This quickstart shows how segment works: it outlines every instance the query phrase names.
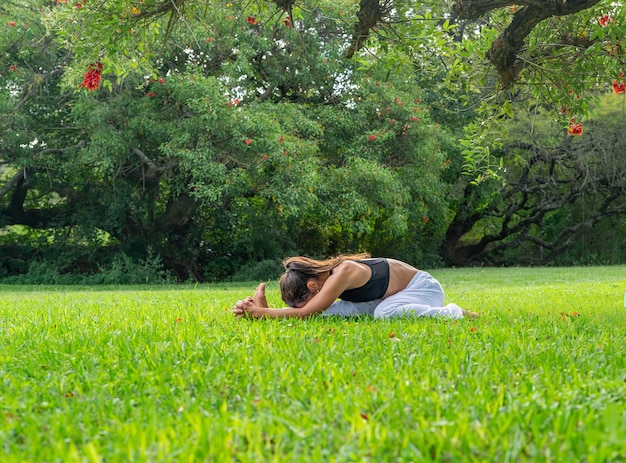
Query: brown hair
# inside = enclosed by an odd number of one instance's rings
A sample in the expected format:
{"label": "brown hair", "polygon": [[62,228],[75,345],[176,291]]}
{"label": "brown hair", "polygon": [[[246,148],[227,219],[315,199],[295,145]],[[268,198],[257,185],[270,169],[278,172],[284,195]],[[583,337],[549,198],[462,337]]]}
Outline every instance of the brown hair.
{"label": "brown hair", "polygon": [[280,286],[282,298],[285,303],[292,307],[306,299],[309,294],[307,283],[312,279],[316,279],[318,275],[330,271],[345,261],[352,260],[366,259],[371,256],[366,253],[342,255],[324,260],[317,260],[299,256],[288,258],[283,262],[286,270],[280,279]]}

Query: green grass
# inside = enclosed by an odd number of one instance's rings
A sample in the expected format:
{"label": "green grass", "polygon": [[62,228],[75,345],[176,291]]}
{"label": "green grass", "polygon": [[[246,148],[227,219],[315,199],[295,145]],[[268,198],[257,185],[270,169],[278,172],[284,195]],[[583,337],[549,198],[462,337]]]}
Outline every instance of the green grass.
{"label": "green grass", "polygon": [[[449,301],[484,314],[477,321],[336,319],[252,321],[235,319],[227,310],[238,299],[252,292],[254,285],[215,285],[192,287],[138,288],[0,287],[0,461],[73,462],[182,461],[387,461],[494,461],[615,462],[626,460],[626,310],[624,306],[626,267],[433,270],[443,284]],[[280,303],[276,283],[269,284],[270,304]]]}

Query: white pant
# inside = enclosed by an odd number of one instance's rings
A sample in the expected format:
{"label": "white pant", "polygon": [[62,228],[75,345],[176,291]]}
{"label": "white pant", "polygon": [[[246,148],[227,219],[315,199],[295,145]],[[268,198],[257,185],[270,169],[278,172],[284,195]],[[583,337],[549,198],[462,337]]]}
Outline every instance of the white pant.
{"label": "white pant", "polygon": [[443,289],[440,283],[426,271],[419,271],[409,283],[405,289],[383,300],[376,300],[364,302],[354,302],[339,300],[332,304],[322,315],[329,315],[353,316],[358,315],[372,315],[376,318],[385,318],[409,316],[432,317],[463,318],[462,308],[454,304],[444,305],[445,297]]}
{"label": "white pant", "polygon": [[335,301],[332,305],[321,314],[324,316],[328,316],[335,315],[348,317],[351,316],[368,315],[373,316],[377,306],[382,300],[380,299],[364,302],[355,302],[340,300]]}

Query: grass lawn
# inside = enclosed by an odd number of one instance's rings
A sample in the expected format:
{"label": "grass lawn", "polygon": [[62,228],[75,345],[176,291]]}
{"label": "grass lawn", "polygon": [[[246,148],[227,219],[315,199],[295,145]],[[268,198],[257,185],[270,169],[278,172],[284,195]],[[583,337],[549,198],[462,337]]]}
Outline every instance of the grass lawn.
{"label": "grass lawn", "polygon": [[[234,319],[228,309],[237,299],[253,292],[254,284],[130,288],[0,287],[0,461],[42,462],[213,461],[261,462],[348,461],[495,461],[613,462],[626,461],[626,267],[504,269],[455,269],[431,271],[445,287],[448,301],[483,313],[480,319],[455,321],[431,319],[376,320],[327,318],[253,321]],[[268,284],[270,305],[280,305],[276,282]]]}

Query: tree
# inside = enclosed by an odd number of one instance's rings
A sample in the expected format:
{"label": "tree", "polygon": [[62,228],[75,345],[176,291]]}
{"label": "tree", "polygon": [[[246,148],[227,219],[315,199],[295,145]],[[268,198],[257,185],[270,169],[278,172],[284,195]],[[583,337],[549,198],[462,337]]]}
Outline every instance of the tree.
{"label": "tree", "polygon": [[[455,196],[457,201],[456,214],[447,231],[442,251],[455,266],[489,262],[493,264],[515,263],[520,264],[545,264],[554,262],[575,245],[581,236],[608,219],[623,217],[626,212],[625,196],[626,192],[626,139],[620,126],[624,111],[615,104],[615,99],[612,95],[605,98],[602,105],[588,125],[588,132],[584,138],[558,134],[560,128],[548,120],[541,110],[535,110],[534,121],[519,116],[510,131],[517,135],[505,143],[498,155],[506,159],[507,171],[503,173],[504,182],[488,182],[478,185],[467,182],[458,186]],[[602,245],[592,251],[598,254]]]}
{"label": "tree", "polygon": [[[496,69],[505,87],[515,83],[523,69],[530,65],[537,65],[544,54],[552,54],[555,48],[562,48],[587,49],[593,45],[594,40],[580,34],[572,35],[568,29],[559,29],[554,36],[557,40],[548,44],[538,43],[534,47],[530,46],[527,40],[535,28],[544,21],[550,18],[558,18],[572,15],[591,8],[600,3],[600,0],[548,1],[532,0],[510,1],[504,0],[456,0],[453,11],[460,20],[475,20],[484,16],[495,10],[507,7],[512,15],[512,19],[491,43],[489,50],[486,54],[487,58]],[[524,57],[522,53],[525,47],[530,48],[528,56]],[[610,8],[615,5],[606,4]]]}
{"label": "tree", "polygon": [[[3,125],[0,179],[0,221],[14,233],[24,225],[37,252],[65,246],[59,270],[97,271],[102,264],[102,248],[141,260],[155,252],[181,278],[220,278],[233,274],[245,262],[274,260],[293,252],[322,255],[364,249],[420,263],[438,263],[441,248],[454,263],[512,261],[511,245],[534,240],[553,253],[557,234],[581,223],[575,212],[584,200],[586,216],[609,217],[574,181],[593,164],[578,147],[595,126],[583,118],[595,97],[611,85],[620,96],[626,87],[618,73],[623,59],[621,6],[602,2],[568,17],[550,16],[507,43],[511,67],[494,71],[483,58],[501,32],[508,31],[526,15],[495,2],[456,2],[457,7],[483,4],[485,14],[474,22],[453,13],[453,3],[373,2],[276,2],[208,4],[192,1],[129,0],[73,2],[39,0],[44,16],[29,2],[15,1],[1,8],[9,32],[0,39],[6,52],[0,59],[3,83],[2,108]],[[531,106],[560,121],[560,135],[524,143],[507,133],[513,119],[525,114]],[[598,198],[612,198],[606,183],[607,169],[598,169],[590,178]],[[619,186],[605,211],[619,214]],[[567,42],[567,37],[587,38],[587,48]],[[538,3],[527,3],[522,10],[538,12]],[[546,191],[551,203],[542,202],[539,192]],[[539,230],[550,222],[552,235]]]}
{"label": "tree", "polygon": [[[462,96],[467,105],[479,105],[476,124],[466,124],[466,169],[474,174],[476,182],[496,174],[490,153],[497,145],[491,141],[500,121],[511,114],[510,98],[516,86],[530,89],[537,100],[550,105],[565,130],[573,117],[580,124],[585,122],[598,94],[613,85],[626,85],[623,75],[626,52],[623,45],[626,26],[622,3],[608,0],[543,1],[459,0],[452,2],[416,2],[400,0],[362,0],[358,5],[353,2],[295,3],[283,0],[274,2],[231,2],[226,5],[238,5],[238,18],[251,18],[265,27],[285,23],[296,30],[300,29],[300,19],[312,11],[323,12],[345,40],[345,58],[370,63],[374,60],[384,60],[391,69],[418,63],[419,72],[439,73],[427,65],[435,55],[439,65],[446,67],[445,85],[448,90]],[[101,58],[112,75],[121,76],[138,67],[146,67],[175,28],[193,28],[192,24],[209,25],[208,18],[221,7],[191,0],[154,0],[136,5],[128,0],[118,0],[111,2],[85,3],[78,12],[74,5],[66,4],[52,10],[48,21],[79,59],[66,78],[67,83],[80,81],[89,62]],[[560,112],[565,107],[568,117]]]}
{"label": "tree", "polygon": [[[227,3],[246,7],[236,11],[240,18],[248,15],[266,26],[283,22],[296,29],[302,16],[315,9],[338,21],[344,21],[343,33],[351,35],[344,56],[351,59],[364,50],[378,56],[390,47],[379,47],[383,43],[402,48],[412,46],[415,50],[432,35],[440,40],[438,30],[450,23],[459,25],[457,39],[468,41],[461,55],[455,57],[468,58],[451,64],[458,65],[463,61],[478,68],[484,56],[494,66],[505,89],[519,80],[547,82],[557,79],[565,64],[587,71],[582,78],[569,79],[576,90],[582,90],[581,83],[591,77],[620,70],[624,51],[621,43],[624,36],[624,12],[620,3],[603,0],[540,1],[536,0],[456,0],[452,2],[411,2],[400,0],[362,0],[357,6],[353,2],[308,4],[281,0],[268,3]],[[123,75],[130,68],[150,58],[160,37],[167,39],[175,27],[189,27],[193,23],[208,24],[208,18],[221,8],[192,0],[153,0],[135,4],[127,0],[118,0],[111,2],[86,2],[73,5],[62,2],[64,8],[54,8],[48,19],[81,61],[99,58],[111,59],[110,65],[117,75]],[[157,20],[164,16],[168,17],[167,26],[163,28]],[[444,53],[446,46],[442,41],[439,46]],[[598,62],[609,66],[597,67]],[[583,57],[588,61],[585,67]]]}
{"label": "tree", "polygon": [[[233,272],[242,262],[281,258],[290,248],[321,254],[376,247],[408,234],[420,233],[439,202],[439,172],[446,155],[438,148],[445,133],[433,124],[404,76],[387,76],[385,71],[372,66],[364,72],[342,57],[345,40],[337,24],[314,12],[298,20],[310,26],[302,34],[282,22],[264,27],[253,16],[240,18],[231,7],[212,18],[210,29],[172,30],[169,45],[150,65],[153,77],[130,71],[118,80],[109,75],[107,65],[94,56],[80,84],[61,92],[67,100],[62,115],[54,108],[41,109],[48,120],[47,126],[23,125],[32,131],[21,141],[22,150],[31,154],[27,141],[36,139],[48,147],[54,134],[49,127],[66,127],[63,151],[55,151],[48,164],[39,164],[40,156],[33,156],[27,171],[29,181],[20,183],[5,175],[0,211],[5,225],[27,225],[53,237],[55,245],[81,243],[91,249],[104,246],[133,257],[145,259],[150,249],[163,258],[164,264],[181,278],[223,277]],[[19,177],[23,164],[12,158],[9,169]],[[68,257],[62,271],[70,271],[76,261]],[[8,95],[7,108],[21,96]],[[180,46],[202,37],[193,48]],[[212,266],[209,274],[204,273],[209,262],[223,262]]]}

